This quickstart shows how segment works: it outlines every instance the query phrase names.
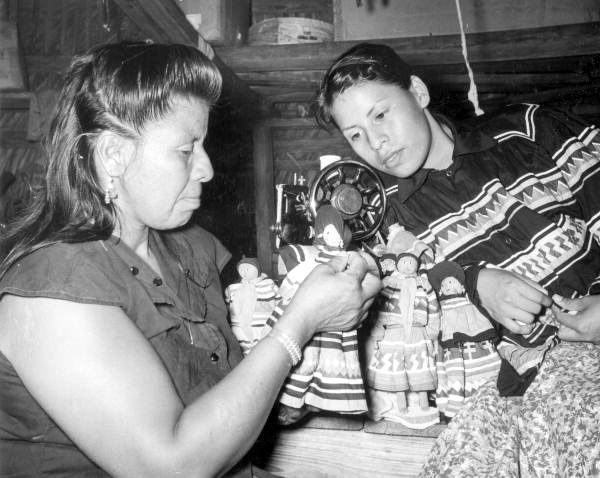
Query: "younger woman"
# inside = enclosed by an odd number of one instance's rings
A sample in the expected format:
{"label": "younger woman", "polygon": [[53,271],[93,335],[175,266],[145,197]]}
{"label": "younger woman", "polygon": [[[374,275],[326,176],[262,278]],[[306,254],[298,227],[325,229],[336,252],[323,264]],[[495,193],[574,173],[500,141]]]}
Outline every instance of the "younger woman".
{"label": "younger woman", "polygon": [[467,289],[471,300],[503,327],[503,339],[539,351],[535,365],[527,375],[519,375],[503,360],[498,386],[503,396],[523,395],[522,406],[512,406],[515,399],[500,397],[495,382],[481,388],[451,423],[431,455],[424,474],[430,476],[515,476],[519,473],[552,476],[582,476],[597,473],[600,450],[597,446],[597,421],[600,414],[600,349],[588,343],[563,343],[549,351],[556,329],[534,321],[543,309],[552,305],[552,294],[583,299],[561,303],[577,309],[582,325],[564,313],[557,317],[569,327],[560,327],[559,337],[599,342],[600,266],[600,130],[563,112],[533,104],[512,105],[499,112],[462,123],[431,113],[427,86],[391,48],[380,44],[359,44],[342,54],[327,71],[320,86],[318,119],[336,125],[359,157],[380,172],[390,199],[390,223],[398,222],[433,249],[437,258],[458,261],[465,269]]}

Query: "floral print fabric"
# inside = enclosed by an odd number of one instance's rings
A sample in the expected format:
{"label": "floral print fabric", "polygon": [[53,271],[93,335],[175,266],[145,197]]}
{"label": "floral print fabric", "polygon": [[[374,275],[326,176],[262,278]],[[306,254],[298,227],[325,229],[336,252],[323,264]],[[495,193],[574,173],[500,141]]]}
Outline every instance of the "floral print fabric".
{"label": "floral print fabric", "polygon": [[557,477],[587,477],[600,475],[600,346],[583,343],[563,343],[549,352],[536,378],[523,397],[500,397],[495,382],[491,380],[470,399],[438,438],[421,472],[420,477],[522,477],[526,478]]}

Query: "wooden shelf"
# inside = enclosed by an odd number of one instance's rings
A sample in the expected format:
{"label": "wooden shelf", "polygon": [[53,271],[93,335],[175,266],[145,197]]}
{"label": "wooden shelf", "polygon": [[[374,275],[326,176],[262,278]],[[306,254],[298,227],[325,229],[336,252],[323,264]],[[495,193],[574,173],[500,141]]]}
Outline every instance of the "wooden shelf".
{"label": "wooden shelf", "polygon": [[0,110],[29,110],[32,93],[23,91],[0,91]]}
{"label": "wooden shelf", "polygon": [[[576,24],[529,29],[467,34],[468,58],[483,93],[508,92],[530,88],[541,90],[558,86],[584,85],[588,82],[597,82],[600,78],[600,22]],[[253,89],[273,101],[307,101],[311,99],[325,70],[336,57],[358,41],[324,42],[323,43],[224,47],[214,49],[224,63]],[[451,91],[465,91],[468,81],[459,35],[430,36],[368,40],[372,43],[384,43],[390,45],[426,79]]]}

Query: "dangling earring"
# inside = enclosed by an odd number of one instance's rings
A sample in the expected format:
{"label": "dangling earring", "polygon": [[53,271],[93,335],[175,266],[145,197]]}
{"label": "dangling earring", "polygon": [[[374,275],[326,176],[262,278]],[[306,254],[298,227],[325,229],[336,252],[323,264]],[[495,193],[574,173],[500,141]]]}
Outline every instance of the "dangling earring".
{"label": "dangling earring", "polygon": [[114,181],[113,177],[110,177],[110,180],[108,185],[105,189],[104,200],[105,205],[109,205],[117,196],[114,185]]}

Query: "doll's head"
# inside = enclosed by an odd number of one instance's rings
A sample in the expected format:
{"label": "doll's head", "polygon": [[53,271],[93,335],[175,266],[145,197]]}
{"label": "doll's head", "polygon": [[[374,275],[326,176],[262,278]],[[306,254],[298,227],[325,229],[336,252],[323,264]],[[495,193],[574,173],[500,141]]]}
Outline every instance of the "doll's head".
{"label": "doll's head", "polygon": [[464,285],[460,281],[459,279],[453,276],[447,276],[441,281],[440,290],[440,295],[447,296],[459,294],[463,294],[465,291]]}
{"label": "doll's head", "polygon": [[464,282],[465,284],[465,277],[463,269],[458,263],[451,261],[444,261],[437,264],[428,271],[428,278],[436,293],[441,297],[446,297],[459,294],[462,295],[465,291]]}
{"label": "doll's head", "polygon": [[239,275],[242,280],[252,280],[258,278],[260,271],[259,261],[255,258],[243,258],[238,262],[237,266],[237,270]]}
{"label": "doll's head", "polygon": [[381,269],[382,275],[386,276],[390,275],[396,271],[396,255],[391,253],[385,253],[379,257],[379,264]]}
{"label": "doll's head", "polygon": [[396,268],[399,274],[408,276],[411,275],[415,275],[418,269],[419,263],[418,257],[411,253],[401,253],[397,255],[396,264]]}
{"label": "doll's head", "polygon": [[350,235],[346,232],[348,228],[345,224],[339,211],[334,207],[330,205],[322,205],[317,211],[314,224],[315,234],[314,245],[325,245],[330,247],[344,249],[348,246]]}
{"label": "doll's head", "polygon": [[396,254],[407,253],[411,253],[418,258],[419,258],[424,251],[428,248],[426,244],[421,241],[413,234],[405,229],[404,227],[397,224],[394,224],[389,227],[387,245],[388,251]]}

